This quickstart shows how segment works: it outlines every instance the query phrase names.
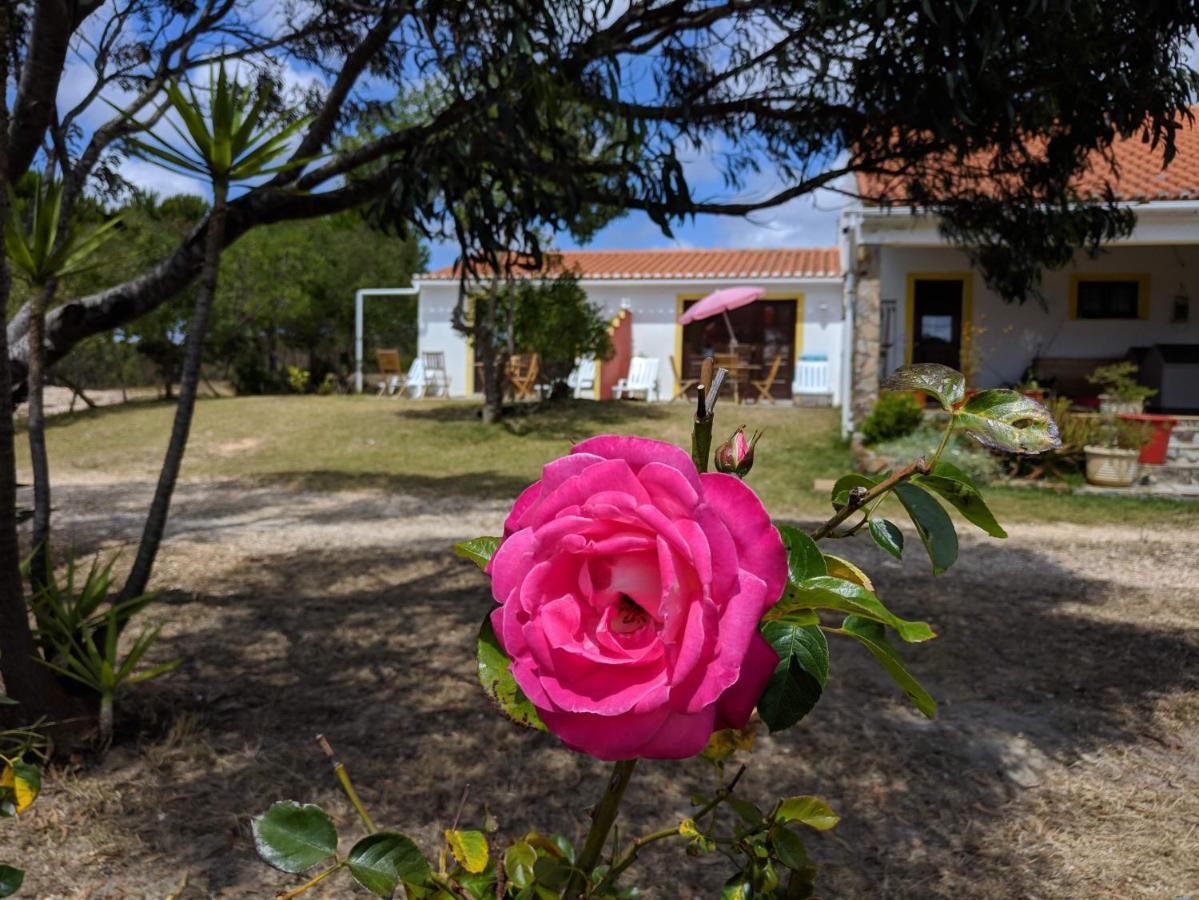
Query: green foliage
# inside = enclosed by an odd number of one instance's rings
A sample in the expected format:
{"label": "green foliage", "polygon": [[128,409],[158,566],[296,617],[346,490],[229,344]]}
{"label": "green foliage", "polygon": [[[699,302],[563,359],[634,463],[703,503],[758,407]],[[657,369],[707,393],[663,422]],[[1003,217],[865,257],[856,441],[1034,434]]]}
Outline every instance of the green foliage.
{"label": "green foliage", "polygon": [[487,695],[504,715],[517,724],[542,731],[547,731],[532,704],[520,689],[510,671],[511,662],[504,653],[495,634],[491,619],[486,616],[479,631],[477,646],[477,669],[479,681]]}
{"label": "green foliage", "polygon": [[1140,369],[1135,362],[1124,361],[1098,367],[1086,377],[1088,381],[1102,388],[1103,392],[1117,402],[1126,403],[1135,403],[1143,401],[1157,394],[1156,390],[1140,384],[1136,379]]}
{"label": "green foliage", "polygon": [[[969,477],[974,483],[984,485],[1000,479],[1004,473],[1004,464],[1001,457],[981,446],[977,441],[955,432],[942,450],[941,459],[950,462]],[[944,433],[944,424],[939,428],[931,424],[922,427],[905,437],[883,442],[874,446],[873,451],[892,465],[921,457],[931,458]]]}
{"label": "green foliage", "polygon": [[177,173],[222,183],[238,182],[298,165],[305,160],[274,165],[288,151],[290,138],[308,123],[302,117],[286,124],[269,111],[274,95],[268,83],[255,92],[228,77],[225,64],[210,69],[207,99],[202,102],[190,84],[167,83],[165,91],[169,107],[183,123],[182,129],[170,118],[165,119],[177,134],[179,141],[167,141],[150,130],[142,132],[149,139],[127,138],[128,145],[135,154],[152,163]]}
{"label": "green foliage", "polygon": [[963,374],[944,365],[923,363],[904,366],[899,368],[884,380],[880,386],[883,391],[890,392],[916,391],[931,395],[946,409],[952,409],[965,398],[965,379]]}
{"label": "green foliage", "polygon": [[64,232],[61,221],[62,182],[51,181],[43,185],[39,176],[33,175],[32,201],[26,207],[10,189],[9,217],[5,225],[5,247],[14,268],[34,285],[43,285],[52,279],[65,278],[79,273],[89,266],[96,251],[108,240],[119,223],[119,219],[111,219],[83,234],[69,224]]}
{"label": "green foliage", "polygon": [[895,524],[884,518],[870,518],[869,529],[871,536],[875,543],[897,559],[901,559],[904,546],[903,534]]}
{"label": "green foliage", "polygon": [[[542,376],[552,384],[564,383],[578,358],[608,359],[613,352],[607,324],[599,306],[588,301],[586,292],[580,287],[576,273],[565,271],[551,278],[513,280],[505,283],[498,292],[496,322],[507,322],[511,309],[512,344],[517,352],[534,352],[540,355]],[[506,330],[502,328],[493,336],[500,346],[506,344],[508,337]]]}
{"label": "green foliage", "polygon": [[267,812],[253,819],[252,826],[257,852],[273,867],[294,874],[303,872],[335,855],[338,842],[336,828],[327,814],[318,806],[311,804],[299,804],[292,800],[274,803]]}
{"label": "green foliage", "polygon": [[485,569],[491,558],[494,554],[502,539],[494,536],[482,536],[454,545],[453,550],[456,556],[472,561],[481,569]]}
{"label": "green foliage", "polygon": [[1001,451],[1037,454],[1061,445],[1056,425],[1049,412],[1043,404],[1015,391],[1004,389],[993,389],[980,392],[972,396],[954,413],[955,425],[987,447]]}
{"label": "green foliage", "polygon": [[943,508],[932,495],[917,485],[909,483],[895,486],[895,494],[907,511],[926,550],[932,564],[934,574],[941,574],[956,561],[958,553],[958,540],[953,523]]}
{"label": "green foliage", "polygon": [[143,658],[158,637],[159,627],[144,629],[122,654],[120,643],[121,634],[132,618],[154,600],[155,594],[148,594],[121,601],[110,599],[112,561],[102,566],[95,560],[80,584],[75,559],[68,560],[65,582],[60,583],[55,573],[49,573],[47,582],[30,597],[29,605],[37,626],[34,634],[42,648],[44,659],[39,660],[57,674],[95,694],[100,704],[100,738],[105,747],[112,741],[113,707],[117,697],[126,687],[157,677],[174,669],[181,661],[175,660],[140,669]]}
{"label": "green foliage", "polygon": [[912,433],[923,423],[923,406],[909,393],[886,393],[881,395],[872,412],[861,424],[861,431],[866,444],[875,444],[885,441],[903,437]]}
{"label": "green foliage", "polygon": [[[0,818],[8,818],[22,814],[34,803],[41,789],[41,772],[37,767],[24,761],[19,755],[12,757],[0,755]],[[24,870],[7,864],[0,864],[0,898],[11,896],[21,888],[24,880]]]}
{"label": "green foliage", "polygon": [[816,706],[827,682],[829,661],[827,641],[817,624],[799,624],[785,620],[768,622],[760,627],[763,635],[779,657],[779,661],[758,701],[758,713],[770,731],[775,732],[795,725]]}
{"label": "green foliage", "polygon": [[427,862],[414,842],[404,835],[394,832],[378,832],[364,837],[354,844],[346,859],[346,865],[354,879],[362,886],[377,896],[390,898],[401,884],[419,887],[428,883],[430,870]]}

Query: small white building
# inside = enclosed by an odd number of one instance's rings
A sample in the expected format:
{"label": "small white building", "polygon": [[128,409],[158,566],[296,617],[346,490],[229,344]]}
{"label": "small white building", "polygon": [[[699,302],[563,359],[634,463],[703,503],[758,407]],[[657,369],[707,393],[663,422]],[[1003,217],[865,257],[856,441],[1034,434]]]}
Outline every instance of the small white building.
{"label": "small white building", "polygon": [[[764,379],[775,356],[782,358],[772,392],[777,399],[790,399],[803,392],[835,405],[841,401],[843,362],[843,282],[839,247],[754,250],[572,250],[554,254],[546,271],[571,270],[578,274],[580,285],[612,324],[619,363],[637,355],[659,360],[657,398],[668,401],[677,394],[677,379],[693,378],[704,355],[728,351],[728,331],[722,317],[681,326],[677,321],[689,304],[720,288],[754,285],[766,289],[764,298],[729,314],[742,357],[751,365],[749,377]],[[421,275],[416,282],[420,292],[418,320],[419,351],[444,352],[452,396],[469,396],[478,389],[472,349],[465,337],[452,328],[451,317],[458,295],[458,277],[452,266]],[[799,382],[801,365],[822,371],[819,391]],[[607,399],[614,378],[597,379],[596,398]]]}

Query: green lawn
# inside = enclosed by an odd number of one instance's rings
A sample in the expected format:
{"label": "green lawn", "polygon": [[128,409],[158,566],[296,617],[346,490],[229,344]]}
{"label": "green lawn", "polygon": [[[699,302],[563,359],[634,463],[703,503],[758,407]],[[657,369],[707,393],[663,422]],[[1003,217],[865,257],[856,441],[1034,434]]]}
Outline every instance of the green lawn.
{"label": "green lawn", "polygon": [[[280,396],[204,400],[199,403],[182,475],[185,479],[271,482],[308,489],[381,488],[508,499],[535,477],[543,463],[566,452],[572,443],[598,433],[642,434],[689,446],[690,406],[583,401],[513,418],[498,426],[483,426],[476,417],[476,405],[468,402],[418,402],[370,397]],[[828,509],[826,498],[812,490],[813,479],[835,477],[849,469],[848,448],[839,438],[836,410],[783,407],[723,406],[717,416],[717,442],[741,424],[766,430],[750,482],[776,514],[819,516]],[[172,404],[148,401],[54,417],[47,432],[53,477],[60,480],[152,480],[156,477],[174,409]],[[1073,496],[997,487],[987,493],[1002,522],[1025,519],[1148,524],[1166,519],[1199,523],[1197,504],[1090,496]],[[19,449],[23,480],[28,480],[27,449],[22,440]]]}

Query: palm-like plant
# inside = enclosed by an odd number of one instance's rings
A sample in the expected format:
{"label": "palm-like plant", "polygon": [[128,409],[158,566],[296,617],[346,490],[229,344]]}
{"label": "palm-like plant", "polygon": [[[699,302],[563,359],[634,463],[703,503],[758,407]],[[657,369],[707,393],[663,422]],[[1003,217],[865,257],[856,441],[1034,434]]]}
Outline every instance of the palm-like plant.
{"label": "palm-like plant", "polygon": [[169,84],[166,89],[168,105],[182,124],[167,120],[180,139],[174,143],[146,129],[145,139],[132,139],[127,143],[132,153],[172,171],[205,178],[212,186],[213,204],[208,219],[201,281],[185,345],[177,407],[168,447],[136,557],[121,594],[122,600],[144,594],[166,523],[193,416],[201,366],[203,344],[216,289],[220,257],[223,247],[229,185],[302,164],[295,158],[278,165],[278,160],[287,152],[290,138],[304,123],[303,119],[288,123],[269,110],[270,92],[263,88],[255,92],[230,79],[223,64],[210,72],[207,102],[203,102],[190,85]]}
{"label": "palm-like plant", "polygon": [[115,218],[86,232],[61,223],[62,182],[53,180],[43,183],[40,177],[32,176],[33,196],[27,211],[22,211],[14,196],[10,195],[9,212],[5,225],[6,249],[13,266],[35,289],[30,303],[28,336],[29,434],[34,493],[33,528],[33,559],[30,568],[30,578],[35,590],[46,582],[50,517],[50,485],[44,433],[45,335],[45,316],[60,280],[87,269],[95,252],[111,235],[118,222]]}

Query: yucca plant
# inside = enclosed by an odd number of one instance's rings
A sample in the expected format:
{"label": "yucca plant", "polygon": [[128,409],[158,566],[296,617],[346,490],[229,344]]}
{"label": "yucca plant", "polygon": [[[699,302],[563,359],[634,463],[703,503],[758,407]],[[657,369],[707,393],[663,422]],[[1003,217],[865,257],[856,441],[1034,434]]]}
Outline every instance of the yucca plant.
{"label": "yucca plant", "polygon": [[45,441],[44,393],[45,375],[45,316],[61,279],[88,269],[95,252],[111,235],[119,220],[115,218],[87,231],[83,231],[61,221],[62,182],[55,180],[44,182],[36,174],[30,178],[34,194],[25,211],[11,194],[5,226],[6,249],[13,266],[34,288],[29,311],[28,344],[28,423],[34,498],[32,535],[34,555],[29,577],[35,590],[45,581],[49,560],[48,546],[50,523],[50,483]]}
{"label": "yucca plant", "polygon": [[302,164],[295,158],[278,165],[278,160],[287,152],[290,138],[304,125],[304,119],[287,123],[269,110],[271,94],[264,86],[256,92],[230,79],[223,64],[210,72],[207,102],[202,101],[190,84],[169,84],[166,91],[169,106],[182,124],[166,119],[180,140],[172,142],[147,130],[144,138],[129,139],[128,147],[135,155],[175,172],[207,179],[212,186],[213,204],[208,219],[201,281],[185,345],[177,407],[167,451],[133,566],[121,594],[122,600],[144,594],[163,534],[194,411],[206,329],[215,294],[224,239],[229,185]]}
{"label": "yucca plant", "polygon": [[68,562],[62,582],[50,572],[45,584],[33,594],[29,605],[36,623],[34,635],[42,649],[43,663],[58,674],[84,686],[99,699],[99,727],[101,743],[105,748],[111,743],[114,717],[114,703],[118,692],[129,685],[155,677],[174,668],[178,660],[143,670],[136,669],[158,635],[159,628],[143,630],[123,657],[118,653],[120,635],[132,617],[154,600],[156,595],[150,594],[110,602],[111,572],[115,559],[103,565],[95,559],[82,580],[76,578],[79,570],[73,557]]}

